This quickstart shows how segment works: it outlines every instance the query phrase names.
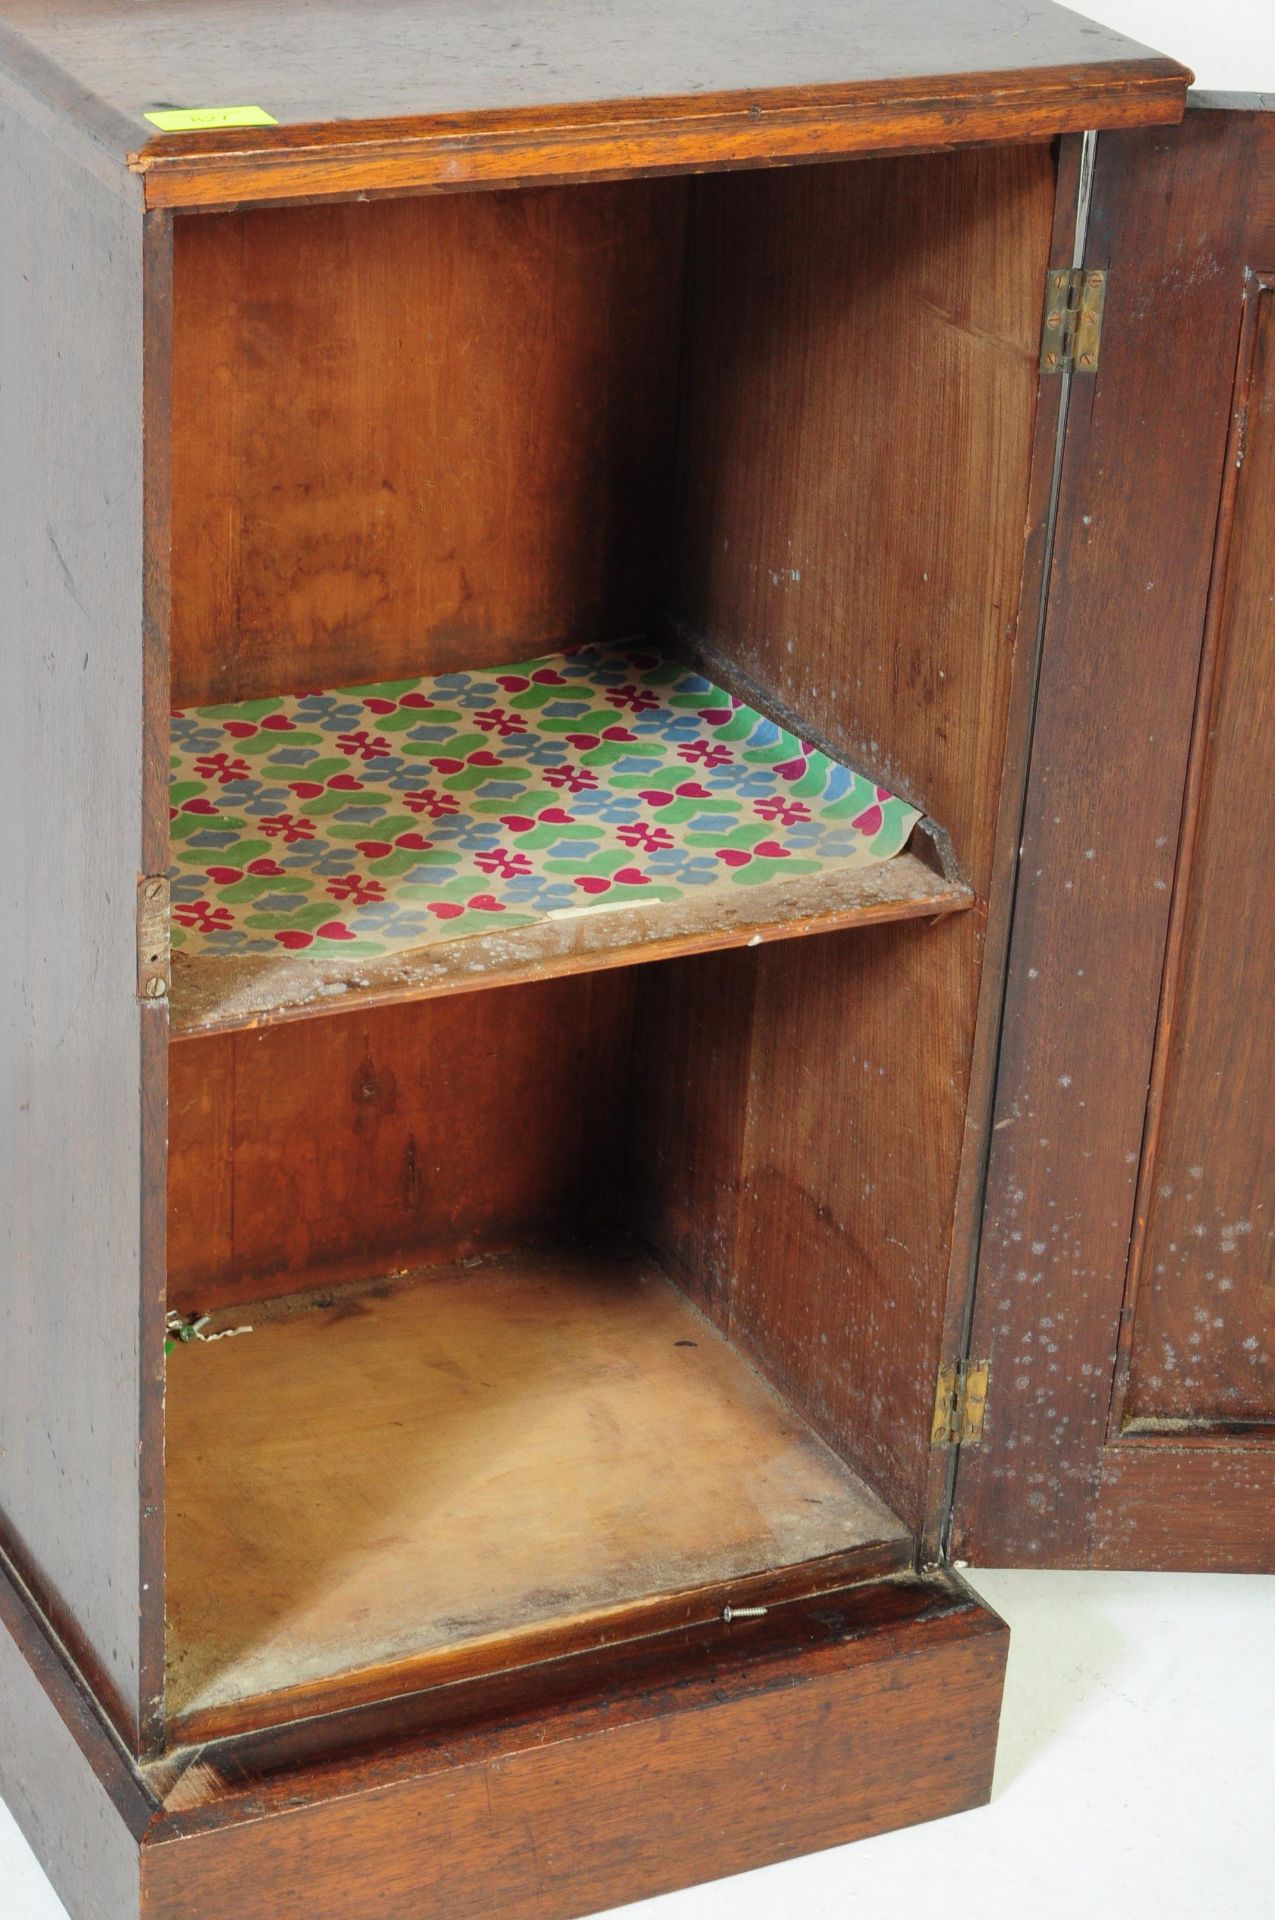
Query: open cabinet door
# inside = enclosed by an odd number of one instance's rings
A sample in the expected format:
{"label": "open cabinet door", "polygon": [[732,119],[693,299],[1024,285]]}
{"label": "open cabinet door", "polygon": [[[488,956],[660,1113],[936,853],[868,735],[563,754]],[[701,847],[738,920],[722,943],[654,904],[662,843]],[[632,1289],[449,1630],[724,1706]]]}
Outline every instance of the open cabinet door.
{"label": "open cabinet door", "polygon": [[975,1563],[1254,1570],[1275,1568],[1275,898],[1267,871],[1275,803],[1275,102],[1197,100],[1183,127],[1099,136],[1084,267],[1109,272],[1097,369],[1074,374],[1064,446],[970,1351],[991,1364],[982,1444],[961,1449],[951,1551]]}

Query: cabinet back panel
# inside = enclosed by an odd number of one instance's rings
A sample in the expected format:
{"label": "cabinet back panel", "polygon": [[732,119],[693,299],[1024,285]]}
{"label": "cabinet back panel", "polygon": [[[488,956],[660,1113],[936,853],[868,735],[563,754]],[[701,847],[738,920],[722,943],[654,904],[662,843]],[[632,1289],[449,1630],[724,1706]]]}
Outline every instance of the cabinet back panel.
{"label": "cabinet back panel", "polygon": [[633,976],[620,972],[560,980],[177,1043],[170,1050],[169,1306],[181,1312],[200,1311],[330,1283],[374,1277],[409,1264],[450,1261],[552,1235],[578,1232],[609,1213],[631,1023]]}
{"label": "cabinet back panel", "polygon": [[501,663],[584,638],[620,637],[645,627],[658,581],[671,476],[684,267],[686,183],[643,182],[198,216],[176,222],[174,263],[173,680],[175,705],[200,704]]}

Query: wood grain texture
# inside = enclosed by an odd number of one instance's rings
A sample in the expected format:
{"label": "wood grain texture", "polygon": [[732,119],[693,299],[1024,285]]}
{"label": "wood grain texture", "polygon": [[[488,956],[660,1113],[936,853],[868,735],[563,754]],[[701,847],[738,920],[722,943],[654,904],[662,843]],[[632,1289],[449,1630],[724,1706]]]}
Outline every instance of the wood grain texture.
{"label": "wood grain texture", "polygon": [[698,1626],[626,1649],[622,1675],[611,1652],[454,1687],[351,1717],[343,1726],[310,1721],[138,1770],[127,1767],[30,1618],[0,1592],[0,1699],[17,1703],[0,1779],[75,1920],[307,1920],[316,1910],[354,1920],[389,1910],[409,1920],[476,1920],[497,1909],[519,1920],[555,1920],[978,1804],[988,1798],[1007,1638],[1003,1625],[948,1576],[862,1585],[724,1632]]}
{"label": "wood grain texture", "polygon": [[930,1497],[929,1427],[951,1271],[964,1292],[955,1234],[962,1163],[983,1123],[969,1105],[986,910],[992,881],[1027,525],[1037,523],[1031,485],[1041,291],[1052,242],[1056,181],[1051,155],[1032,149],[706,181],[697,186],[686,466],[687,526],[676,609],[683,622],[834,747],[918,803],[949,828],[978,900],[974,914],[925,934],[887,931],[764,954],[735,970],[738,1005],[708,996],[671,1008],[662,980],[652,984],[673,1033],[696,1020],[695,1068],[744,1091],[740,1118],[715,1122],[707,1143],[684,1129],[715,1095],[655,1086],[647,1124],[666,1171],[652,1214],[654,1242],[679,1276],[918,1531]]}
{"label": "wood grain texture", "polygon": [[536,1657],[537,1636],[577,1620],[581,1642],[615,1631],[608,1614],[631,1612],[630,1636],[655,1625],[641,1603],[704,1588],[698,1618],[719,1618],[732,1584],[887,1542],[908,1554],[907,1530],[756,1376],[646,1259],[602,1247],[526,1251],[463,1269],[448,1267],[291,1306],[276,1315],[242,1311],[214,1320],[211,1331],[249,1318],[252,1335],[178,1347],[169,1360],[169,1705],[183,1740],[204,1736],[232,1708],[252,1724],[323,1709],[366,1672],[374,1698],[427,1685],[439,1656],[467,1647],[478,1664],[518,1665]]}
{"label": "wood grain texture", "polygon": [[849,1587],[890,1580],[914,1570],[917,1555],[910,1535],[896,1530],[891,1537],[844,1548],[814,1560],[667,1589],[597,1612],[569,1615],[501,1634],[293,1683],[267,1695],[248,1695],[173,1716],[174,1759],[215,1746],[238,1751],[244,1743],[319,1727],[305,1749],[315,1754],[330,1741],[345,1751],[359,1729],[385,1728],[397,1739],[418,1720],[421,1700],[461,1687],[477,1688],[489,1682],[500,1705],[522,1673],[550,1664],[591,1671],[604,1688],[612,1686],[617,1670],[627,1672],[636,1649],[671,1645],[688,1628],[728,1631],[725,1607],[773,1610],[798,1600],[808,1602]]}
{"label": "wood grain texture", "polygon": [[[952,925],[836,936],[767,954],[743,954],[713,979],[685,963],[654,973],[639,1005],[639,1028],[653,1037],[633,1159],[646,1196],[636,1222],[700,1306],[916,1530],[922,1525],[930,1430],[963,1099],[961,1085],[933,1077],[927,1038],[942,1027],[953,985]],[[659,1074],[654,1064],[669,1055],[683,1062],[678,1075]],[[890,1038],[903,1007],[907,1040]]]}
{"label": "wood grain texture", "polygon": [[1275,1508],[1275,1449],[1268,1444],[1242,1445],[1220,1441],[1189,1448],[1166,1436],[1163,1441],[1109,1447],[1105,1449],[1091,1563],[1096,1567],[1180,1571],[1275,1573],[1275,1533],[1270,1520]]}
{"label": "wood grain texture", "polygon": [[873,866],[735,890],[715,889],[668,904],[626,906],[622,911],[590,910],[491,935],[474,935],[371,961],[301,956],[232,959],[211,955],[173,955],[172,1017],[178,1036],[220,1032],[411,1002],[667,960],[903,920],[932,919],[971,908],[973,893],[923,828],[912,836],[914,849]]}
{"label": "wood grain texture", "polygon": [[[1176,134],[1101,137],[1086,264],[1111,267],[1102,360],[1096,380],[1077,383],[1071,410],[1023,851],[973,1342],[993,1367],[983,1447],[961,1458],[953,1552],[984,1563],[1077,1565],[1093,1558],[1100,1495],[1107,1536],[1124,1470],[1111,1464],[1109,1418],[1155,1037],[1232,400],[1246,267],[1275,257],[1275,145],[1271,117],[1202,110]],[[1208,1165],[1204,1146],[1186,1162]]]}
{"label": "wood grain texture", "polygon": [[1023,550],[1044,268],[1049,257],[1056,177],[1048,150],[1030,148],[708,179],[696,185],[684,458],[684,528],[673,610],[690,629],[845,755],[944,824],[978,890],[986,887]]}
{"label": "wood grain texture", "polygon": [[755,168],[1003,143],[1040,142],[1099,123],[1111,128],[1177,123],[1190,75],[1175,62],[1147,59],[1081,69],[954,75],[775,92],[759,90],[639,104],[625,99],[588,107],[443,116],[356,125],[348,130],[329,124],[242,137],[168,136],[129,156],[150,207],[190,210],[341,197],[537,186],[602,179]]}
{"label": "wood grain texture", "polygon": [[617,973],[517,987],[500,996],[469,996],[180,1043],[171,1050],[169,1307],[198,1312],[308,1287],[382,1276],[404,1266],[468,1258],[554,1234],[580,1233],[615,1216],[621,1117],[632,1030],[633,979]]}
{"label": "wood grain texture", "polygon": [[750,1622],[695,1618],[654,1634],[629,1639],[621,1649],[609,1644],[568,1649],[570,1658],[538,1661],[520,1671],[490,1671],[467,1676],[390,1700],[364,1702],[335,1717],[284,1722],[173,1755],[165,1774],[185,1773],[164,1786],[166,1838],[188,1838],[232,1823],[251,1813],[264,1817],[319,1797],[391,1785],[420,1773],[423,1755],[431,1772],[459,1729],[525,1728],[535,1722],[591,1732],[611,1722],[647,1717],[662,1693],[679,1690],[691,1711],[745,1660],[758,1664],[828,1644],[830,1635],[854,1658],[881,1656],[888,1635],[902,1651],[910,1634],[944,1619],[959,1630],[973,1596],[958,1589],[954,1576],[936,1570],[922,1577],[896,1567],[878,1577],[853,1575],[815,1593],[806,1593]]}
{"label": "wood grain texture", "polygon": [[178,222],[175,236],[173,704],[197,705],[495,665],[583,640],[622,638],[644,630],[661,591],[671,473],[684,257],[684,187],[660,182],[230,215]]}
{"label": "wood grain texture", "polygon": [[140,1839],[158,1806],[108,1735],[86,1691],[72,1678],[55,1646],[17,1588],[0,1571],[0,1793],[74,1920],[125,1920],[140,1913]]}
{"label": "wood grain texture", "polygon": [[142,1037],[136,985],[135,896],[142,847],[143,489],[142,485],[143,236],[141,211],[107,190],[12,110],[0,124],[0,513],[0,596],[7,628],[0,656],[0,954],[4,1102],[0,1154],[0,1538],[126,1732],[139,1721],[143,1526],[138,1474],[143,1389],[141,1280],[142,1130],[139,1095]]}
{"label": "wood grain texture", "polygon": [[995,1618],[938,1582],[869,1588],[778,1611],[745,1640],[687,1634],[679,1654],[654,1643],[630,1653],[627,1676],[604,1691],[571,1695],[570,1667],[541,1670],[539,1705],[506,1687],[498,1711],[438,1725],[418,1740],[271,1774],[219,1765],[214,1751],[174,1795],[143,1857],[143,1908],[152,1920],[305,1920],[318,1911],[361,1920],[390,1911],[404,1920],[482,1920],[497,1911],[513,1920],[559,1920],[981,1803],[988,1796],[1007,1635]]}
{"label": "wood grain texture", "polygon": [[[987,892],[986,927],[949,1261],[941,1352],[945,1366],[971,1356],[968,1345],[989,1152],[1006,972],[1018,870],[1021,825],[1027,788],[1045,609],[1045,588],[1052,553],[1056,472],[1068,384],[1043,371],[1038,384],[1014,666],[1009,691],[1004,755]],[[1075,254],[1086,172],[1086,140],[1076,135],[1059,141],[1049,269],[1070,268]],[[957,1458],[952,1449],[931,1447],[922,1551],[926,1563],[946,1557]]]}
{"label": "wood grain texture", "polygon": [[[671,0],[608,6],[581,0],[532,7],[496,0],[477,18],[463,0],[378,0],[371,6],[284,4],[265,13],[250,0],[165,0],[149,6],[143,35],[117,0],[74,0],[52,12],[36,0],[5,0],[7,61],[118,157],[144,174],[150,204],[193,205],[297,196],[490,184],[630,171],[750,164],[1001,139],[1048,138],[1059,131],[1180,118],[1188,73],[1174,62],[1055,5],[973,0],[955,11],[940,0],[859,0],[855,7],[699,0],[691,11]],[[247,104],[264,105],[282,124],[275,128],[158,136],[143,117],[149,107]]]}
{"label": "wood grain texture", "polygon": [[[1230,456],[1236,495],[1220,538],[1210,598],[1218,613],[1217,635],[1209,634],[1175,895],[1142,1177],[1146,1227],[1135,1239],[1128,1303],[1130,1377],[1119,1415],[1125,1425],[1164,1421],[1267,1422],[1275,1439],[1275,1137],[1265,1108],[1275,1079],[1275,1026],[1265,1010],[1275,1001],[1275,899],[1262,873],[1275,819],[1275,626],[1275,274],[1249,282]],[[1267,1531],[1275,1553],[1275,1518]]]}

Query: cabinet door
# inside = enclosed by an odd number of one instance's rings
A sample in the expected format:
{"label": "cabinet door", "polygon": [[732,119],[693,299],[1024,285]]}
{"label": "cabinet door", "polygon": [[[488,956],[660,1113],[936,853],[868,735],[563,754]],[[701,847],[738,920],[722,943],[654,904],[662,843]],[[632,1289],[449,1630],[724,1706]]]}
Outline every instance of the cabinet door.
{"label": "cabinet door", "polygon": [[1109,271],[1099,369],[1074,377],[1066,430],[972,1329],[971,1356],[991,1361],[983,1444],[961,1450],[951,1550],[979,1563],[1257,1569],[1275,1567],[1275,904],[1267,868],[1275,816],[1275,110],[1199,100],[1180,129],[1099,137],[1084,265]]}

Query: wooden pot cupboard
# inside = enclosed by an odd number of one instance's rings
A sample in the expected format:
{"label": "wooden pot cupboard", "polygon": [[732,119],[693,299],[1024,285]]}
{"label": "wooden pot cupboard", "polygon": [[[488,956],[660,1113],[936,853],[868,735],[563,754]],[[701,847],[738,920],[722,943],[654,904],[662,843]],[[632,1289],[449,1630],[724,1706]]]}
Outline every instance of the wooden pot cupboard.
{"label": "wooden pot cupboard", "polygon": [[1270,887],[1275,486],[1275,119],[1255,102],[1187,101],[1184,68],[1056,6],[944,0],[554,0],[3,2],[0,29],[0,936],[4,1006],[0,1335],[0,1786],[75,1920],[560,1920],[980,1803],[989,1795],[1007,1635],[956,1564],[1275,1566]]}

